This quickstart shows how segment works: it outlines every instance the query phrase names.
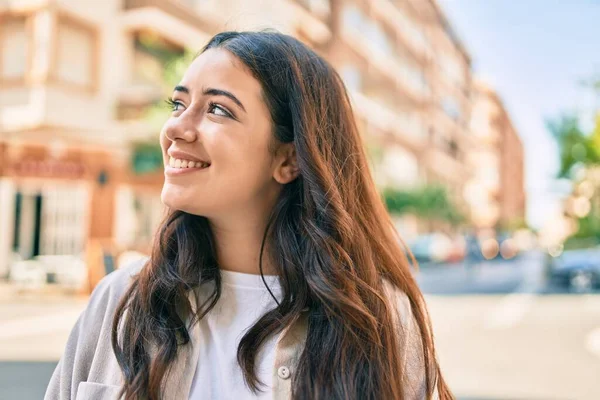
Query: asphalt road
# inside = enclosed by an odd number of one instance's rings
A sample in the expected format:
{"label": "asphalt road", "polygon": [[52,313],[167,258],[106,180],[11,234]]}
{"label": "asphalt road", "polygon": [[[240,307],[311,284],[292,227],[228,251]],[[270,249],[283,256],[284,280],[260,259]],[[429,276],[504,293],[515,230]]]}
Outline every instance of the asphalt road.
{"label": "asphalt road", "polygon": [[544,260],[542,253],[529,253],[511,261],[494,261],[467,266],[460,264],[423,267],[416,278],[426,296],[436,339],[436,345],[442,370],[454,393],[461,399],[582,400],[600,399],[600,294],[572,294],[568,289],[552,286],[545,281]]}

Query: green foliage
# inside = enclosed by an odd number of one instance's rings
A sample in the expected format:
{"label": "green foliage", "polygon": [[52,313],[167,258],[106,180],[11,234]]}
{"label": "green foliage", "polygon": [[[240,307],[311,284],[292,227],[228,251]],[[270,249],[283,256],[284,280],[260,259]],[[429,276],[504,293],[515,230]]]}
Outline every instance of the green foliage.
{"label": "green foliage", "polygon": [[578,219],[578,223],[579,227],[577,232],[572,236],[579,239],[584,238],[596,237],[596,238],[600,239],[600,222],[596,216],[590,213],[585,217]]}
{"label": "green foliage", "polygon": [[385,188],[382,192],[382,196],[390,214],[412,214],[426,220],[438,220],[448,222],[454,225],[464,222],[464,218],[452,203],[449,198],[445,188],[437,185],[428,185],[410,190],[401,190],[394,188]]}
{"label": "green foliage", "polygon": [[580,127],[578,118],[573,116],[564,116],[557,120],[548,122],[547,126],[555,139],[559,148],[560,164],[560,168],[558,174],[558,178],[572,178],[572,174],[575,168],[579,166],[583,167],[600,163],[600,127],[597,127],[591,135],[586,135]]}
{"label": "green foliage", "polygon": [[[580,127],[578,118],[571,116],[564,116],[560,119],[549,123],[548,127],[557,142],[560,158],[560,169],[557,177],[570,179],[573,183],[577,183],[574,171],[578,169],[584,172],[584,176],[600,167],[600,117],[596,121],[595,128],[589,133],[584,132]],[[586,216],[577,218],[578,230],[567,240],[569,247],[578,246],[582,243],[593,242],[600,242],[600,209],[597,196],[600,191],[597,179],[590,179],[596,187],[591,201],[591,210]]]}

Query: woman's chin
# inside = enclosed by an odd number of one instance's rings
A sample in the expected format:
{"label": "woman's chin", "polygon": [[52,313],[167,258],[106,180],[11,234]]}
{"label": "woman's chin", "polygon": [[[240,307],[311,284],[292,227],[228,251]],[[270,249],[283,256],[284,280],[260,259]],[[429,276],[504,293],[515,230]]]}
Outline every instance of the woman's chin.
{"label": "woman's chin", "polygon": [[169,188],[166,184],[161,193],[161,200],[163,204],[171,209],[181,210],[186,212],[189,207],[190,203],[191,202],[187,200],[187,196],[178,188]]}
{"label": "woman's chin", "polygon": [[167,207],[172,210],[176,210],[199,216],[206,216],[207,212],[205,212],[204,207],[198,204],[197,198],[196,196],[196,201],[193,201],[194,196],[191,196],[188,200],[179,193],[173,193],[168,190],[163,189],[161,196],[161,200],[163,204]]}

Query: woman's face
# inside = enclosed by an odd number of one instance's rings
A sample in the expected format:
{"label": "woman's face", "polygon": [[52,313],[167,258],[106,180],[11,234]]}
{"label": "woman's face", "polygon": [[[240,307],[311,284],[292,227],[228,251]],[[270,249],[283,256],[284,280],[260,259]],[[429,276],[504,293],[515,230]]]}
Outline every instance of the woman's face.
{"label": "woman's face", "polygon": [[269,110],[263,100],[261,85],[235,56],[223,49],[211,49],[198,56],[190,66],[172,96],[173,113],[162,129],[160,140],[165,166],[165,181],[161,197],[163,202],[171,208],[206,217],[216,217],[256,211],[275,199],[281,186],[274,178],[277,161],[271,154],[269,147],[272,141],[272,122]]}

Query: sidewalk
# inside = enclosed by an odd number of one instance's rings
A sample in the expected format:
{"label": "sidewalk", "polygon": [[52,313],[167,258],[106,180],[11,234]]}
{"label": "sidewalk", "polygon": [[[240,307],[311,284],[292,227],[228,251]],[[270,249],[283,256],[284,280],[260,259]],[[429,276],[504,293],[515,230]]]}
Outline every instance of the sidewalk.
{"label": "sidewalk", "polygon": [[6,282],[0,282],[0,361],[57,361],[61,356],[69,334],[77,319],[87,304],[89,296],[51,284],[37,288],[23,289]]}
{"label": "sidewalk", "polygon": [[87,299],[89,295],[83,293],[83,291],[78,289],[68,288],[55,284],[45,284],[38,287],[22,287],[4,280],[0,280],[0,304],[6,301],[14,301],[18,300],[27,301],[39,301],[42,299],[47,299],[51,300],[73,298],[83,298]]}

